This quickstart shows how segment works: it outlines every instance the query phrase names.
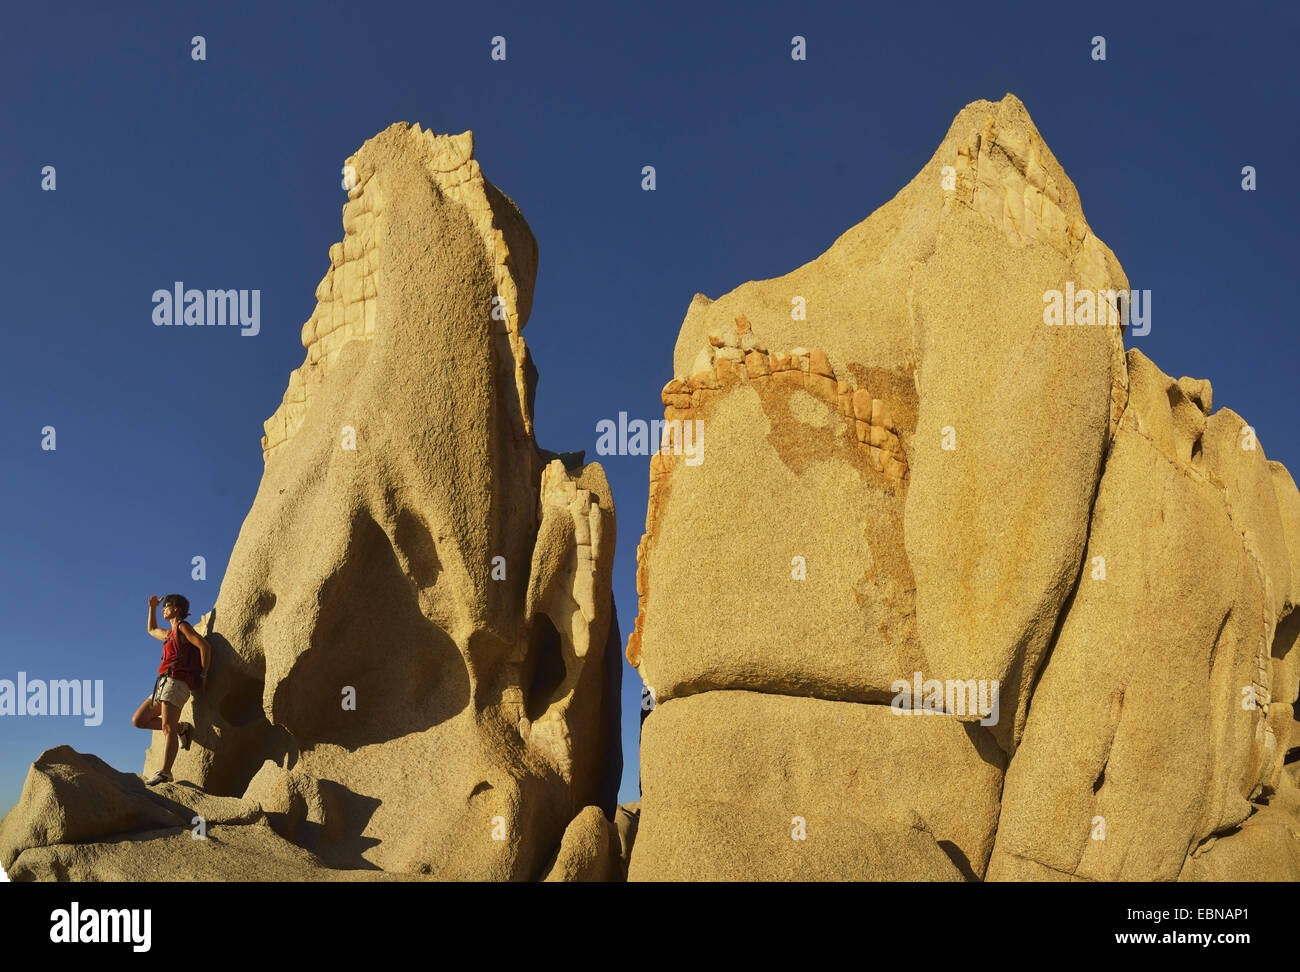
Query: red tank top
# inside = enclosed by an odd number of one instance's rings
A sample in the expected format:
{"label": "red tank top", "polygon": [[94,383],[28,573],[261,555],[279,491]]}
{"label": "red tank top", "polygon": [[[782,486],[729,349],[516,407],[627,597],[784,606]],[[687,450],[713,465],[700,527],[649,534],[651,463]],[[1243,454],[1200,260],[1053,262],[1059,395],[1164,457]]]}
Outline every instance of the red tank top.
{"label": "red tank top", "polygon": [[159,675],[168,674],[184,682],[193,690],[197,689],[201,668],[201,653],[179,633],[179,627],[170,630],[164,644],[162,658],[158,671]]}

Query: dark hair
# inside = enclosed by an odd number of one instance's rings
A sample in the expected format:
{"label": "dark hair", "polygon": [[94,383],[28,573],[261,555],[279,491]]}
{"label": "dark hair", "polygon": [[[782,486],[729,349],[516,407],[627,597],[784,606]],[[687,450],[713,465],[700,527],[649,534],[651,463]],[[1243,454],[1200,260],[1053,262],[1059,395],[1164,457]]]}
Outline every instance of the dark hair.
{"label": "dark hair", "polygon": [[185,596],[177,594],[169,594],[164,598],[163,603],[164,607],[173,605],[178,608],[182,619],[186,618],[190,615],[189,602]]}

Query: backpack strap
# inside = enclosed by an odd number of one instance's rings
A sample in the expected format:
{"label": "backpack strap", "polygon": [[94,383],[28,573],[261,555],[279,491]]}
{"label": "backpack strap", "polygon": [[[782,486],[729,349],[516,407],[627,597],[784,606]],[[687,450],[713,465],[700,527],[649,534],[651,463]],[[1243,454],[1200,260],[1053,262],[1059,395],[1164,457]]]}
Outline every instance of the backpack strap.
{"label": "backpack strap", "polygon": [[[196,679],[201,677],[201,655],[197,646],[193,645],[181,630],[180,625],[184,623],[183,619],[178,622],[176,630],[177,646],[176,657],[180,667]],[[181,654],[182,645],[184,650],[183,661]],[[196,661],[195,654],[200,654]]]}

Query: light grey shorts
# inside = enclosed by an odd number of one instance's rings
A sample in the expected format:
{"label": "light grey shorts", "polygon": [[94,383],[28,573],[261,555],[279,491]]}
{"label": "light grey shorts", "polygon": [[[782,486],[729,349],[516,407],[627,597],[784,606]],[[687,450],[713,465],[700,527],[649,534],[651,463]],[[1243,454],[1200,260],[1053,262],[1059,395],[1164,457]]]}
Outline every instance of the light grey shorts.
{"label": "light grey shorts", "polygon": [[153,697],[154,701],[171,703],[179,709],[184,707],[191,695],[191,690],[185,682],[175,678],[164,675],[159,677]]}

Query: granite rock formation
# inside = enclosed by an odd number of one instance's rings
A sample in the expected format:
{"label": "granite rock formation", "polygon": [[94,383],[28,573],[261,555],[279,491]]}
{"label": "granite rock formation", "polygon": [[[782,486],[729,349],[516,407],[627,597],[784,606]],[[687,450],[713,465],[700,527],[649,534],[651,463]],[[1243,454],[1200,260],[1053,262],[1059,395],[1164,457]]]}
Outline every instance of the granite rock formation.
{"label": "granite rock formation", "polygon": [[[1284,467],[1268,460],[1245,420],[1226,408],[1213,413],[1210,382],[1167,377],[1137,350],[1124,351],[1123,326],[1142,313],[1118,260],[1086,223],[1078,194],[1019,101],[1012,95],[962,109],[932,159],[902,191],[814,260],[782,277],[745,284],[715,301],[696,295],[681,327],[663,400],[670,436],[651,464],[646,530],[637,550],[639,611],[626,653],[657,701],[642,727],[642,804],[630,879],[1151,879],[1300,879],[1300,794],[1286,756],[1295,746],[1300,495]],[[706,459],[687,463],[673,420],[696,422]],[[1053,290],[1079,300],[1067,325],[1046,314]]]}
{"label": "granite rock formation", "polygon": [[[1214,404],[1209,380],[1171,377],[1123,339],[1131,286],[1118,260],[1087,224],[1077,191],[1016,97],[966,106],[929,162],[900,193],[803,268],[689,304],[664,395],[666,440],[650,464],[650,500],[637,558],[638,613],[626,653],[656,700],[641,729],[642,802],[618,807],[620,641],[609,588],[616,523],[601,467],[537,448],[530,419],[536,378],[524,342],[537,248],[516,207],[481,177],[469,140],[393,125],[347,161],[357,176],[303,342],[307,350],[262,438],[266,470],[212,612],[197,623],[218,650],[212,685],[187,711],[198,740],[175,766],[180,783],[147,790],[137,778],[61,746],[35,761],[18,806],[0,822],[0,860],[14,878],[718,880],[1300,880],[1300,734],[1294,717],[1300,679],[1300,491],[1284,466],[1269,460],[1245,418]],[[1051,294],[1069,294],[1070,323],[1052,323]],[[191,839],[197,820],[217,839]]]}
{"label": "granite rock formation", "polygon": [[[517,207],[482,177],[469,134],[439,135],[402,123],[377,134],[346,162],[356,177],[343,210],[344,239],[334,247],[301,341],[308,352],[264,430],[265,472],[228,564],[214,611],[197,622],[217,652],[209,687],[182,714],[196,726],[194,746],[177,758],[174,783],[145,794],[98,761],[63,748],[45,753],[33,767],[18,807],[0,824],[0,858],[15,878],[147,876],[156,857],[178,847],[167,872],[180,880],[249,876],[265,860],[268,875],[329,878],[391,875],[494,880],[608,873],[613,818],[621,764],[619,733],[620,644],[609,587],[615,539],[614,505],[601,466],[545,452],[533,441],[531,412],[536,376],[523,339],[537,267],[537,246]],[[206,818],[220,840],[194,843],[184,811],[190,788],[222,813]],[[162,734],[156,734],[144,772],[160,762]]]}

